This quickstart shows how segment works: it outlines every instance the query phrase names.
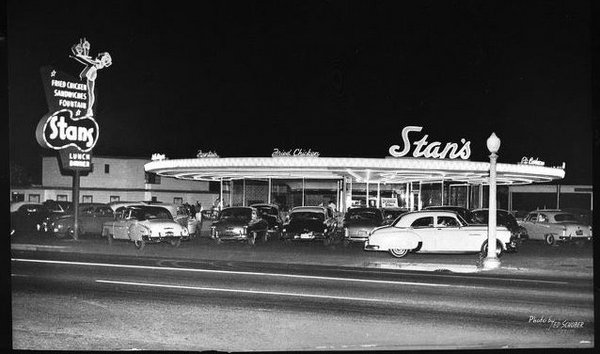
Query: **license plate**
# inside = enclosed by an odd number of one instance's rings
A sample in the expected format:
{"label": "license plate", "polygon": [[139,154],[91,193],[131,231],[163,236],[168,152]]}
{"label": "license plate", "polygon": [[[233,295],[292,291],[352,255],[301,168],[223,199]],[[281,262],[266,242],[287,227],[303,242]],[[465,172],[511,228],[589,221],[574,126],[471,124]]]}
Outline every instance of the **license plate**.
{"label": "license plate", "polygon": [[309,239],[313,238],[313,237],[312,233],[302,233],[300,236],[301,239]]}
{"label": "license plate", "polygon": [[576,233],[576,235],[583,235],[583,231],[581,230],[577,230]]}
{"label": "license plate", "polygon": [[175,234],[172,232],[166,232],[166,236],[172,236]]}
{"label": "license plate", "polygon": [[366,231],[358,231],[358,236],[367,236],[368,234],[368,232]]}

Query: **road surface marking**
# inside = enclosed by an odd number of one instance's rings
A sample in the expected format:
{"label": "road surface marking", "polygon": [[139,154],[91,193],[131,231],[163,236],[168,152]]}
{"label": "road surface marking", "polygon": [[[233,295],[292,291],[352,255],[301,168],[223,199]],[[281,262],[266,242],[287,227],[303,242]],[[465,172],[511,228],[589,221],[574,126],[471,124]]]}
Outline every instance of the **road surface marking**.
{"label": "road surface marking", "polygon": [[296,298],[300,297],[311,298],[341,300],[360,301],[382,303],[386,303],[405,304],[405,302],[392,300],[367,298],[354,297],[334,296],[298,293],[278,292],[263,291],[239,289],[232,289],[220,288],[204,287],[177,285],[163,284],[149,283],[133,282],[117,281],[97,279],[96,283],[102,283],[120,285],[126,285],[146,287],[177,289],[195,290],[219,292],[253,294],[266,295],[287,296]]}
{"label": "road surface marking", "polygon": [[34,250],[34,251],[38,249],[63,249],[70,248],[67,246],[63,246],[43,245],[23,244],[12,244],[10,249],[19,250],[30,250],[28,251]]}
{"label": "road surface marking", "polygon": [[[11,258],[12,261],[35,263],[62,264],[67,265],[93,266],[117,268],[139,269],[148,270],[156,270],[179,271],[205,273],[212,273],[261,276],[279,277],[305,279],[355,282],[385,284],[408,285],[440,287],[449,287],[475,289],[490,289],[490,287],[468,285],[446,284],[440,284],[420,282],[413,282],[385,280],[363,279],[302,275],[271,273],[265,273],[241,271],[212,270],[206,269],[182,268],[133,265],[112,264],[106,263],[80,262],[27,259]],[[569,284],[565,282],[542,281],[540,282],[563,284]],[[534,283],[539,281],[532,280]]]}

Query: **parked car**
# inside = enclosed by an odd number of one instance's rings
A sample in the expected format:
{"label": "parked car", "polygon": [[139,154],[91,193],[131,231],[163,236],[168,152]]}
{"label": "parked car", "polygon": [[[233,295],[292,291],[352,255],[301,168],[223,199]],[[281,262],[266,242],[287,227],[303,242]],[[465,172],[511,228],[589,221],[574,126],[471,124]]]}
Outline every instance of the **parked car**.
{"label": "parked car", "polygon": [[50,232],[52,231],[50,227],[51,223],[55,221],[59,217],[72,213],[73,206],[72,202],[64,201],[47,200],[42,203],[48,210],[48,215],[45,220],[42,221],[42,231],[46,232]]}
{"label": "parked car", "polygon": [[255,245],[257,239],[267,240],[268,222],[260,218],[257,209],[252,207],[227,207],[222,210],[217,221],[212,224],[211,229],[211,237],[219,244],[225,241],[239,241],[246,242],[251,246]]}
{"label": "parked car", "polygon": [[179,247],[182,238],[188,237],[188,232],[187,228],[174,221],[172,216],[166,208],[159,206],[151,205],[135,205],[121,207],[116,210],[114,220],[103,223],[102,236],[107,237],[109,244],[114,240],[130,240],[134,242],[137,249],[143,249],[146,243],[156,243],[166,241],[170,242],[174,247]]}
{"label": "parked car", "polygon": [[[114,214],[112,210],[107,204],[99,203],[82,203],[79,207],[78,230],[78,235],[95,234],[102,234],[103,224],[114,219]],[[66,236],[73,237],[74,231],[74,220],[73,213],[71,212],[67,214],[56,218],[49,226],[49,230],[58,238],[63,238]]]}
{"label": "parked car", "polygon": [[[367,251],[385,251],[398,258],[403,257],[410,252],[423,253],[459,253],[480,252],[487,255],[488,230],[486,225],[476,225],[470,224],[456,212],[440,210],[422,210],[404,214],[390,225],[377,228],[371,232],[363,248]],[[499,257],[503,252],[516,247],[516,243],[511,237],[510,231],[505,226],[498,226],[496,233],[497,244],[496,252]]]}
{"label": "parked car", "polygon": [[265,220],[268,224],[268,234],[274,235],[278,238],[280,238],[283,224],[283,221],[280,215],[280,211],[278,206],[274,204],[254,204],[250,206],[256,208],[258,212],[260,217]]}
{"label": "parked car", "polygon": [[376,227],[381,226],[384,222],[384,216],[381,209],[370,207],[362,207],[358,208],[350,208],[345,214],[342,222],[344,235],[343,242],[345,246],[349,245],[352,242],[362,242],[366,241],[371,230]]}
{"label": "parked car", "polygon": [[381,208],[381,210],[383,214],[384,219],[383,223],[386,224],[391,224],[396,218],[405,213],[409,211],[409,209],[392,207],[393,208]]}
{"label": "parked car", "polygon": [[333,243],[337,229],[337,223],[331,208],[319,206],[304,206],[293,208],[288,215],[286,223],[284,223],[282,231],[282,239],[285,241],[299,240],[300,241],[310,241],[315,240],[322,241],[326,245]]}
{"label": "parked car", "polygon": [[428,206],[423,208],[422,210],[444,210],[453,211],[457,213],[469,224],[478,224],[477,220],[473,217],[472,212],[468,209],[464,207],[458,206],[444,205],[446,206]]}
{"label": "parked car", "polygon": [[530,240],[544,240],[547,245],[554,245],[558,242],[588,240],[592,240],[592,227],[579,221],[575,215],[559,210],[543,209],[545,210],[536,210],[529,213],[520,224],[526,229]]}
{"label": "parked car", "polygon": [[[496,219],[497,225],[505,226],[511,233],[513,237],[519,242],[523,242],[523,241],[528,239],[527,231],[524,227],[519,225],[514,215],[508,211],[503,209],[497,209],[497,215]],[[476,221],[480,224],[488,224],[489,214],[489,209],[483,208],[481,209],[476,209],[472,210],[472,214]]]}
{"label": "parked car", "polygon": [[48,209],[42,203],[28,202],[11,202],[10,207],[11,220],[10,227],[10,236],[25,232],[37,232],[42,231],[42,222],[48,217],[49,213]]}

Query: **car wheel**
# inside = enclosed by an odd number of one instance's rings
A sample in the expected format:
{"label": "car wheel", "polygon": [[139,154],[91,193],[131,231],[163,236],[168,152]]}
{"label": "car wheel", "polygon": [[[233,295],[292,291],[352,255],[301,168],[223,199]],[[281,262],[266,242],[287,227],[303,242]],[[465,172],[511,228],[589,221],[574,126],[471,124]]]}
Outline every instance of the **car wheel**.
{"label": "car wheel", "polygon": [[546,244],[550,246],[552,246],[556,244],[556,240],[554,236],[555,235],[550,234],[546,234],[544,239]]}
{"label": "car wheel", "polygon": [[63,239],[68,233],[69,235],[69,233],[71,229],[70,229],[65,232],[66,233],[55,232],[54,235],[57,239]]}
{"label": "car wheel", "polygon": [[[488,253],[488,244],[486,240],[485,242],[482,246],[482,248],[480,254],[480,258],[486,258]],[[501,257],[503,253],[503,249],[501,243],[499,242],[497,242],[496,249],[496,257],[499,258]]]}
{"label": "car wheel", "polygon": [[114,238],[114,236],[112,234],[108,233],[106,237],[107,237],[107,239],[109,246],[111,246],[113,242]]}
{"label": "car wheel", "polygon": [[401,258],[407,255],[409,250],[407,249],[390,249],[389,252],[392,256],[397,258]]}
{"label": "car wheel", "polygon": [[330,237],[326,237],[323,242],[324,246],[330,246],[332,243],[332,238]]}
{"label": "car wheel", "polygon": [[181,238],[172,238],[170,241],[171,246],[175,247],[176,248],[180,246],[181,242]]}
{"label": "car wheel", "polygon": [[145,245],[145,241],[143,240],[134,240],[134,244],[135,246],[138,250],[142,250],[143,249]]}
{"label": "car wheel", "polygon": [[343,246],[345,247],[349,247],[350,245],[350,241],[348,239],[344,239],[343,242]]}

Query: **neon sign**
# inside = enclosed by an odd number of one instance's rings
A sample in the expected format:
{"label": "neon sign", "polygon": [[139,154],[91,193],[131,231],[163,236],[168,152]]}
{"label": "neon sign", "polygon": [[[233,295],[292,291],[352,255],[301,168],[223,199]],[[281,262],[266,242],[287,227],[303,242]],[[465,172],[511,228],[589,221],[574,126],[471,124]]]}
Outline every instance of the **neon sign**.
{"label": "neon sign", "polygon": [[275,148],[272,153],[272,157],[319,157],[321,153],[314,151],[310,149],[306,150],[298,148],[291,150],[281,150],[277,148]]}
{"label": "neon sign", "polygon": [[524,156],[521,160],[520,163],[521,164],[534,165],[541,166],[545,166],[545,162],[540,160],[537,157],[535,158],[532,157],[528,158]]}
{"label": "neon sign", "polygon": [[49,113],[43,116],[36,128],[36,139],[40,146],[58,151],[64,169],[91,171],[91,151],[97,143],[99,135],[99,127],[94,117],[93,105],[95,100],[94,89],[98,70],[110,66],[113,62],[108,52],[100,53],[94,60],[90,55],[90,43],[84,39],[70,49],[73,55],[69,56],[86,66],[79,75],[79,81],[69,75],[49,67],[42,68],[41,73],[49,109]]}
{"label": "neon sign", "polygon": [[202,150],[198,150],[196,157],[199,158],[219,158],[220,156],[215,152],[211,151],[207,152],[203,152]]}
{"label": "neon sign", "polygon": [[448,158],[453,159],[457,158],[468,159],[471,153],[470,146],[470,142],[463,138],[461,140],[462,145],[459,149],[459,143],[446,143],[442,150],[442,143],[435,141],[430,143],[427,141],[428,135],[424,135],[421,139],[411,143],[411,141],[408,135],[411,132],[420,132],[423,128],[419,126],[407,126],[402,130],[403,148],[401,151],[399,145],[394,145],[390,146],[389,151],[390,155],[394,157],[401,157],[406,155],[410,152],[412,145],[416,145],[411,155],[414,157],[437,158],[443,159]]}

